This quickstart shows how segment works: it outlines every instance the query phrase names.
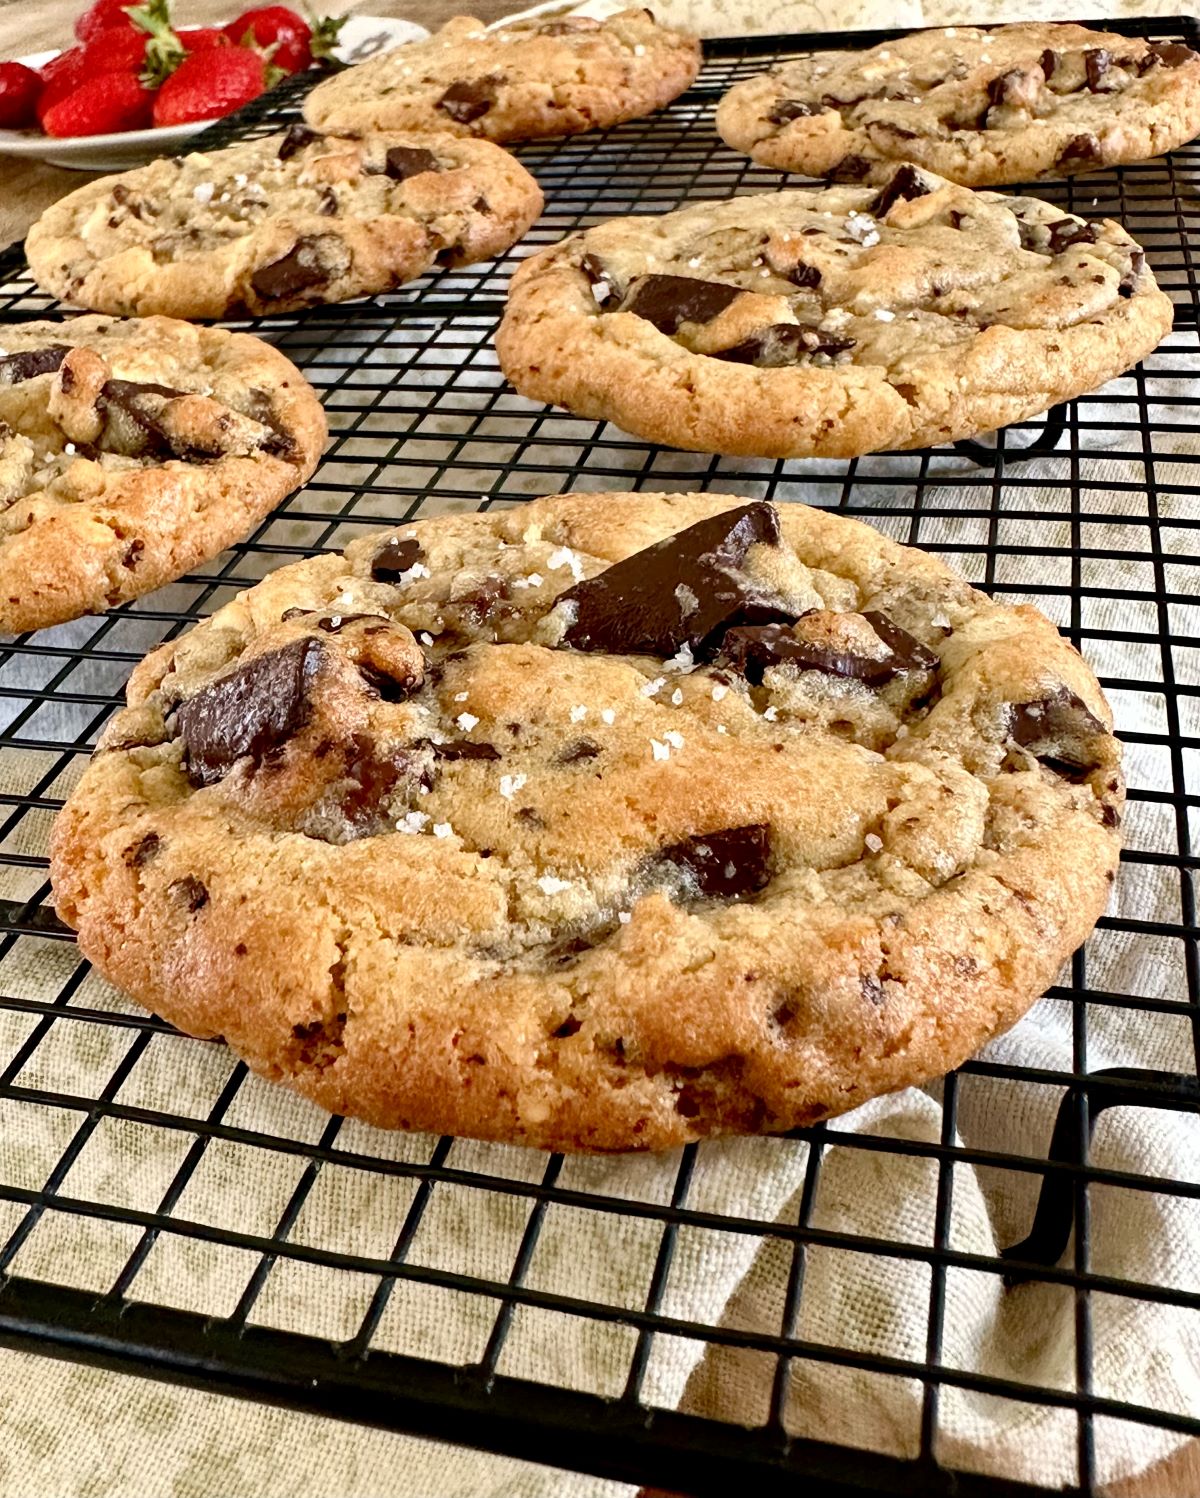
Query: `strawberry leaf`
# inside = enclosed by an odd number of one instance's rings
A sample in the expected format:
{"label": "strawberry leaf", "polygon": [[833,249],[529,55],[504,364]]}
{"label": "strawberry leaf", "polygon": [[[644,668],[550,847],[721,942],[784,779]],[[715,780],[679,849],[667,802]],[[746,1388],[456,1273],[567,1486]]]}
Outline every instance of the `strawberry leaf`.
{"label": "strawberry leaf", "polygon": [[143,72],[139,75],[143,87],[157,90],[180,65],[187,53],[172,26],[170,0],[147,0],[143,5],[126,8],[131,21],[150,36],[145,51]]}
{"label": "strawberry leaf", "polygon": [[304,8],[311,30],[310,46],[311,54],[314,60],[328,59],[332,57],[339,43],[340,34],[348,19],[347,16],[336,17],[330,16],[317,17],[309,5],[305,3]]}

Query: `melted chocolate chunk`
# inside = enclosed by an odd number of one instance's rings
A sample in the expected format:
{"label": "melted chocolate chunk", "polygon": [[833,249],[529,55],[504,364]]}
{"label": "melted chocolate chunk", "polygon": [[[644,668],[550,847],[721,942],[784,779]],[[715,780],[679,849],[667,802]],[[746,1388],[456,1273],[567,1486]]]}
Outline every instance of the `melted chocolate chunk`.
{"label": "melted chocolate chunk", "polygon": [[706,897],[736,899],[761,891],[769,881],[770,830],[768,824],[758,823],[693,836],[661,849],[657,856],[659,862],[674,865],[695,880],[700,895]]}
{"label": "melted chocolate chunk", "polygon": [[464,740],[430,744],[436,759],[448,761],[466,760],[485,761],[496,761],[502,757],[500,750],[490,743]]}
{"label": "melted chocolate chunk", "polygon": [[250,284],[257,295],[267,302],[294,296],[298,293],[328,283],[331,275],[331,266],[345,260],[343,242],[335,235],[301,236],[285,255],[256,271],[250,278]]}
{"label": "melted chocolate chunk", "polygon": [[557,756],[557,762],[564,765],[591,761],[601,754],[600,747],[590,740],[582,738],[564,747]]}
{"label": "melted chocolate chunk", "polygon": [[371,562],[371,576],[373,580],[389,582],[397,580],[404,573],[410,570],[424,555],[420,543],[414,538],[387,540]]}
{"label": "melted chocolate chunk", "polygon": [[1102,93],[1115,91],[1120,86],[1113,80],[1105,80],[1112,63],[1112,54],[1105,48],[1091,48],[1084,51],[1087,89],[1093,93]]}
{"label": "melted chocolate chunk", "polygon": [[168,887],[168,893],[191,913],[198,911],[209,902],[209,892],[203,882],[195,876],[187,875],[181,879],[173,882]]}
{"label": "melted chocolate chunk", "polygon": [[613,565],[595,577],[572,585],[555,602],[573,604],[576,616],[565,632],[563,644],[579,650],[672,657],[685,644],[694,651],[702,650],[732,623],[792,619],[792,613],[763,595],[738,571],[754,543],[779,544],[779,518],[770,503],[757,502],[706,519]]}
{"label": "melted chocolate chunk", "polygon": [[1136,289],[1141,277],[1145,262],[1145,253],[1141,248],[1133,247],[1130,252],[1130,260],[1129,267],[1122,277],[1118,287],[1119,295],[1126,298],[1131,297]]}
{"label": "melted chocolate chunk", "polygon": [[631,284],[619,310],[640,316],[668,335],[674,335],[684,322],[703,324],[712,320],[742,294],[741,288],[729,284],[673,275],[651,274],[637,277]]}
{"label": "melted chocolate chunk", "polygon": [[870,175],[872,168],[872,162],[860,155],[847,155],[832,169],[829,179],[836,182],[863,181]]}
{"label": "melted chocolate chunk", "polygon": [[1040,62],[1044,76],[1048,81],[1053,75],[1061,59],[1061,55],[1053,49],[1045,49],[1041,55]]}
{"label": "melted chocolate chunk", "polygon": [[426,172],[439,172],[441,168],[433,152],[425,148],[400,146],[388,149],[386,156],[386,175],[396,181],[403,181]]}
{"label": "melted chocolate chunk", "polygon": [[406,701],[411,694],[414,687],[419,684],[419,678],[410,675],[398,678],[369,663],[359,663],[357,668],[365,685],[383,701],[394,704]]}
{"label": "melted chocolate chunk", "polygon": [[55,344],[38,349],[14,353],[0,357],[0,387],[11,386],[47,373],[54,373],[59,369],[70,350],[66,345]]}
{"label": "melted chocolate chunk", "polygon": [[1168,68],[1177,68],[1200,58],[1200,53],[1180,43],[1168,42],[1151,43],[1139,66],[1139,72],[1144,73],[1156,66],[1164,66]]}
{"label": "melted chocolate chunk", "polygon": [[821,271],[816,267],[799,262],[789,271],[787,278],[798,287],[805,289],[814,289],[820,286],[822,279]]}
{"label": "melted chocolate chunk", "polygon": [[1100,158],[1100,144],[1097,137],[1090,132],[1073,136],[1063,149],[1058,158],[1059,164],[1074,161],[1089,161],[1098,162]]}
{"label": "melted chocolate chunk", "polygon": [[[351,624],[365,620],[381,621],[386,624],[390,622],[385,615],[367,612],[335,614],[322,617],[317,622],[317,627],[325,633],[336,634]],[[304,610],[290,610],[284,616],[285,620],[289,615],[293,617],[303,615]]]}
{"label": "melted chocolate chunk", "polygon": [[458,80],[448,87],[437,102],[436,107],[441,109],[458,123],[467,124],[485,115],[496,103],[496,87],[505,81],[502,74],[490,74],[475,80]]}
{"label": "melted chocolate chunk", "polygon": [[1014,742],[1026,748],[1048,768],[1066,779],[1082,778],[1096,768],[1098,760],[1092,751],[1096,738],[1107,737],[1107,729],[1078,696],[1068,688],[1062,687],[1052,696],[1031,702],[1011,704],[1009,711],[1008,735]]}
{"label": "melted chocolate chunk", "polygon": [[1022,68],[1014,68],[994,77],[987,86],[987,95],[989,102],[993,106],[1019,102],[1019,95],[1027,76]]}
{"label": "melted chocolate chunk", "polygon": [[380,829],[383,805],[414,771],[413,757],[400,748],[381,755],[376,741],[366,734],[354,734],[347,748],[346,780],[350,783],[338,796],[338,809],[352,828],[361,833]]}
{"label": "melted chocolate chunk", "polygon": [[263,445],[263,451],[275,456],[286,458],[294,458],[297,452],[295,440],[282,426],[273,406],[272,399],[267,392],[252,387],[246,394],[244,413],[268,428],[272,435]]}
{"label": "melted chocolate chunk", "polygon": [[897,201],[915,199],[930,194],[932,188],[916,167],[906,164],[900,167],[872,203],[868,211],[876,217],[884,216]]}
{"label": "melted chocolate chunk", "polygon": [[171,437],[161,419],[162,409],[157,398],[168,400],[180,398],[188,392],[155,383],[110,379],[102,386],[97,404],[106,421],[102,441],[105,449],[129,456],[185,457],[197,460],[219,456],[217,452],[202,452]]}
{"label": "melted chocolate chunk", "polygon": [[588,252],[581,259],[580,268],[588,279],[593,289],[593,294],[598,304],[602,304],[612,296],[621,294],[616,281],[606,265],[594,253]]}
{"label": "melted chocolate chunk", "polygon": [[297,122],[289,126],[282,139],[277,154],[279,160],[288,160],[306,147],[324,138],[322,134],[301,123]]}
{"label": "melted chocolate chunk", "polygon": [[510,593],[508,580],[497,575],[490,575],[483,578],[471,591],[453,600],[455,606],[466,619],[478,625],[485,624],[504,611],[503,606],[509,601]]}
{"label": "melted chocolate chunk", "polygon": [[784,624],[730,628],[722,641],[719,662],[741,673],[751,684],[760,685],[768,668],[791,663],[803,670],[815,670],[826,674],[859,681],[875,689],[907,670],[937,670],[938,657],[882,613],[869,611],[862,615],[888,650],[888,654],[878,657],[864,656],[799,639]]}
{"label": "melted chocolate chunk", "polygon": [[1074,245],[1095,243],[1097,239],[1097,232],[1094,226],[1072,218],[1065,218],[1043,225],[1049,237],[1049,253],[1057,256]]}
{"label": "melted chocolate chunk", "polygon": [[798,118],[813,117],[824,111],[807,102],[799,100],[779,100],[766,115],[767,122],[778,125],[784,125]]}
{"label": "melted chocolate chunk", "polygon": [[791,324],[774,324],[757,331],[753,336],[730,348],[717,352],[711,356],[727,361],[769,368],[790,366],[814,355],[834,356],[854,347],[855,340],[840,338],[811,327]]}
{"label": "melted chocolate chunk", "polygon": [[240,758],[249,758],[257,766],[304,728],[311,715],[310,688],[324,658],[321,642],[312,636],[293,642],[276,651],[257,656],[181,703],[175,714],[174,733],[183,743],[185,766],[190,780],[198,786],[210,785],[222,779]]}
{"label": "melted chocolate chunk", "polygon": [[140,840],[125,851],[123,860],[129,868],[141,869],[159,853],[162,845],[162,837],[153,831],[144,835]]}

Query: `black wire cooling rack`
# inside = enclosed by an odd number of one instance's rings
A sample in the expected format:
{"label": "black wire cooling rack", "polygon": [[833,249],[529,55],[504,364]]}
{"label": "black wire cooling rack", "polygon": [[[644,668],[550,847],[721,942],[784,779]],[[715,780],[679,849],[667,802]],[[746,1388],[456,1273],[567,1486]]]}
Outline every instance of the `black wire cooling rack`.
{"label": "black wire cooling rack", "polygon": [[[1197,1287],[1103,1274],[1092,1261],[1097,1191],[1176,1203],[1200,1200],[1198,1183],[1092,1164],[1088,1141],[1102,1111],[1134,1108],[1196,1114],[1200,995],[1192,838],[1200,803],[1199,451],[1196,434],[1198,145],[1140,166],[1037,185],[1037,193],[1084,215],[1118,217],[1141,242],[1176,307],[1176,330],[1148,362],[1100,392],[978,444],[847,462],[735,461],[662,449],[516,397],[499,376],[492,340],[516,259],[600,218],[777,187],[782,179],[725,149],[712,131],[713,106],[728,84],[821,37],[715,44],[697,87],[655,118],[518,152],[546,189],[546,216],[504,261],[437,273],[385,297],[245,324],[286,351],[321,393],[334,438],[316,477],[239,546],[171,586],[104,616],[0,643],[0,1344],[431,1436],[680,1492],[808,1492],[1011,1495],[1045,1490],[1002,1474],[961,1472],[943,1444],[943,1404],[955,1394],[1044,1407],[1071,1423],[1071,1492],[1098,1493],[1097,1444],[1106,1428],[1200,1436],[1197,1410],[1145,1407],[1094,1383],[1093,1309],[1100,1296],[1200,1314]],[[978,1059],[944,1081],[937,1139],[806,1129],[799,1208],[790,1221],[730,1213],[695,1190],[706,1150],[684,1149],[655,1191],[597,1189],[560,1157],[382,1136],[308,1111],[250,1077],[221,1047],[187,1040],[124,1002],[88,971],[48,903],[46,832],[138,658],[279,565],[417,515],[518,503],[540,493],[612,489],[713,489],[834,506],[947,557],[977,585],[1009,601],[1036,601],[1097,664],[1131,757],[1124,889],[1158,891],[1144,913],[1108,917],[1045,1001],[1069,1016],[1070,1063],[1041,1067]],[[1073,1352],[1054,1386],[963,1368],[944,1355],[955,1313],[948,1278],[963,1271],[1001,1281],[1014,1296],[1033,1279],[1070,1296]],[[811,1256],[831,1250],[925,1269],[924,1345],[895,1356],[799,1332]],[[678,1314],[668,1292],[683,1240],[773,1243],[789,1258],[781,1313],[772,1332]],[[813,1209],[833,1153],[871,1151],[884,1172],[923,1162],[937,1174],[936,1214],[923,1242],[901,1242],[816,1226]],[[789,1373],[801,1366],[911,1380],[918,1421],[901,1457],[855,1448],[856,1429],[789,1434]],[[754,1353],[768,1370],[759,1417],[743,1424],[656,1405],[646,1379],[659,1341]],[[573,1208],[651,1245],[639,1292],[617,1299],[582,1277],[566,1290],[545,1290],[531,1271],[550,1216]],[[1026,1217],[1003,1256],[956,1249],[951,1228],[961,1168],[1010,1173],[1026,1183]],[[571,1388],[548,1366],[511,1370],[513,1324],[532,1314],[563,1339],[611,1333],[623,1348],[615,1380],[602,1391]],[[958,1127],[979,1080],[1036,1089],[1045,1102],[1045,1142],[1037,1151],[967,1148]],[[471,1346],[389,1351],[379,1336],[390,1313],[420,1291],[477,1312]],[[501,1205],[511,1234],[483,1268],[413,1248],[446,1199],[466,1215]],[[1184,1033],[1191,1060],[1177,1070],[1095,1067],[1096,1016]],[[312,1241],[302,1230],[311,1201],[348,1177],[394,1193],[372,1213],[374,1238]],[[237,1200],[242,1160],[252,1155],[279,1181],[272,1201],[206,1216],[190,1207],[196,1179],[218,1167]],[[0,313],[8,320],[60,315],[12,251],[0,263]],[[299,80],[208,133],[211,145],[279,127],[295,116]],[[260,1324],[273,1285],[287,1273],[309,1275],[298,1325]],[[193,1293],[186,1305],[162,1291],[155,1258],[172,1246],[191,1256]],[[118,1132],[125,1173],[87,1173],[91,1149]],[[1194,23],[1154,22],[1127,30],[1195,41]],[[170,1056],[189,1084],[176,1092],[154,1082]],[[349,1320],[317,1314],[351,1284]]]}

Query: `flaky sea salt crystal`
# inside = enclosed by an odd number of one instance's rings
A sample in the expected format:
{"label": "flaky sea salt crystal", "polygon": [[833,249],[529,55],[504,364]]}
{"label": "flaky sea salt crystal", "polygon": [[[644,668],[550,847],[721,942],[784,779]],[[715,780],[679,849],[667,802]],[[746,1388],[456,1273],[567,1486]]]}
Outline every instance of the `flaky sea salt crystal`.
{"label": "flaky sea salt crystal", "polygon": [[665,684],[666,677],[659,677],[651,680],[644,684],[640,689],[641,694],[648,697],[652,697],[656,695]]}
{"label": "flaky sea salt crystal", "polygon": [[551,875],[543,875],[536,881],[545,895],[551,896],[561,893],[571,888],[572,881],[561,879]]}
{"label": "flaky sea salt crystal", "polygon": [[876,834],[870,833],[865,836],[864,841],[866,848],[873,853],[877,853],[882,850],[883,844],[882,839]]}
{"label": "flaky sea salt crystal", "polygon": [[574,723],[583,721],[586,717],[589,709],[583,705],[576,705],[571,708],[569,713],[570,721]]}
{"label": "flaky sea salt crystal", "polygon": [[510,799],[527,783],[527,776],[523,774],[507,775],[501,775],[499,787],[500,793],[505,799]]}
{"label": "flaky sea salt crystal", "polygon": [[460,729],[466,732],[471,731],[480,721],[478,717],[468,712],[462,712],[455,720]]}
{"label": "flaky sea salt crystal", "polygon": [[202,205],[210,203],[214,195],[215,189],[213,182],[201,182],[194,187],[193,192],[194,201]]}
{"label": "flaky sea salt crystal", "polygon": [[605,724],[612,725],[615,721],[616,715],[614,709],[603,709],[601,712],[601,718]]}
{"label": "flaky sea salt crystal", "polygon": [[672,693],[670,699],[673,705],[681,705],[683,701],[683,693],[680,688],[676,688]]}
{"label": "flaky sea salt crystal", "polygon": [[683,735],[674,730],[668,730],[663,736],[666,742],[672,747],[676,749],[682,749],[685,741]]}
{"label": "flaky sea salt crystal", "polygon": [[711,694],[713,700],[717,702],[721,701],[728,693],[728,687],[723,684],[718,683],[713,686]]}
{"label": "flaky sea salt crystal", "polygon": [[652,756],[654,760],[665,760],[669,759],[670,753],[670,749],[667,744],[656,739],[651,738],[650,742],[652,750]]}
{"label": "flaky sea salt crystal", "polygon": [[441,838],[445,838],[452,835],[452,827],[449,822],[434,824],[432,829],[434,836]]}

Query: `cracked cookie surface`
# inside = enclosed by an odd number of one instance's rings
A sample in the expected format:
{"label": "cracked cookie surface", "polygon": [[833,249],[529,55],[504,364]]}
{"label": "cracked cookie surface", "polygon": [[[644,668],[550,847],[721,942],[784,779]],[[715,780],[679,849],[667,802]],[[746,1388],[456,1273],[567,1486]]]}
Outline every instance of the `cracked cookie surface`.
{"label": "cracked cookie surface", "polygon": [[697,38],[657,25],[650,11],[630,8],[602,21],[576,16],[544,17],[488,30],[483,22],[466,16],[453,19],[427,40],[407,44],[320,83],[305,99],[304,118],[317,127],[356,135],[383,129],[442,131],[506,142],[580,133],[643,117],[665,106],[694,82],[702,58]]}
{"label": "cracked cookie surface", "polygon": [[935,560],[836,513],[711,495],[585,494],[409,524],[279,571],[143,661],[53,834],[52,871],[57,907],[103,974],[187,1032],[221,1036],[254,1067],[332,1109],[391,1127],[454,1132],[565,1149],[665,1148],[713,1133],[791,1129],[952,1068],[1023,1013],[1101,914],[1117,863],[1123,786],[1108,710],[1088,665],[1036,609],[996,606]]}
{"label": "cracked cookie surface", "polygon": [[10,632],[41,628],[114,606],[169,582],[247,534],[276,504],[312,475],[327,437],[324,413],[310,385],[286,358],[258,338],[158,317],[125,322],[89,315],[64,321],[9,324],[0,330],[0,627]]}
{"label": "cracked cookie surface", "polygon": [[913,161],[967,186],[1001,185],[1044,177],[1059,177],[1147,159],[1184,144],[1200,132],[1200,54],[1179,43],[1153,42],[1066,24],[1034,22],[983,29],[963,26],[918,33],[865,50],[817,52],[734,86],[717,107],[716,130],[729,145],[776,169],[845,181],[881,182],[896,162]]}
{"label": "cracked cookie surface", "polygon": [[496,343],[503,372],[520,393],[590,417],[606,419],[643,438],[694,450],[763,457],[853,456],[874,450],[932,445],[992,430],[1099,386],[1149,354],[1172,325],[1171,301],[1157,286],[1140,247],[1113,220],[1090,224],[1038,199],[972,192],[912,166],[901,166],[880,189],[844,186],[795,190],[699,205],[665,215],[617,219],[579,233],[524,261],[514,276]]}
{"label": "cracked cookie surface", "polygon": [[48,208],[25,243],[31,270],[42,288],[74,304],[117,315],[164,314],[191,318],[270,313],[335,302],[391,289],[438,265],[459,265],[501,254],[521,237],[542,211],[542,194],[533,178],[512,156],[489,142],[395,132],[348,141],[295,124],[288,132],[206,153],[161,159],[147,166],[87,184]]}

